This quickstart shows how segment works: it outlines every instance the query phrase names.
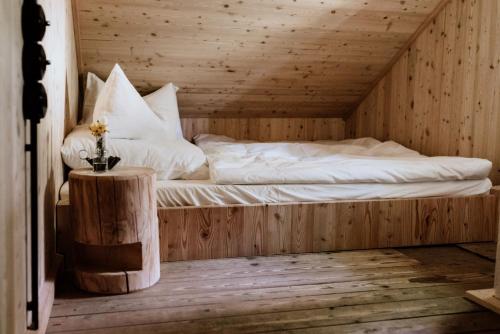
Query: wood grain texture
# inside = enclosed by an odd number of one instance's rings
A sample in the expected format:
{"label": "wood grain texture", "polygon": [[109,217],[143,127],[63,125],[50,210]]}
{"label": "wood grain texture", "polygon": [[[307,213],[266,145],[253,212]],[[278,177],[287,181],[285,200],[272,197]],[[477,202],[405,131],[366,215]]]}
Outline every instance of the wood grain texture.
{"label": "wood grain texture", "polygon": [[343,120],[339,118],[182,118],[181,123],[184,136],[187,140],[191,140],[197,134],[209,134],[225,135],[237,139],[245,139],[263,141],[281,141],[304,140],[339,140],[344,139],[345,131],[345,125]]}
{"label": "wood grain texture", "polygon": [[343,116],[349,113],[391,60],[440,4],[442,0],[399,1],[391,0],[359,0],[324,2],[275,0],[252,2],[219,0],[201,3],[195,0],[162,2],[151,0],[136,1],[130,0],[75,0],[81,73],[92,71],[103,77],[107,76],[115,63],[120,63],[135,85],[144,93],[171,81],[181,87],[178,96],[182,116],[194,117],[217,116],[258,117],[288,117]]}
{"label": "wood grain texture", "polygon": [[[0,291],[2,298],[0,305],[0,333],[22,333],[26,331],[28,317],[26,312],[27,288],[26,268],[29,268],[26,255],[29,251],[26,234],[27,212],[29,212],[28,196],[26,192],[26,175],[30,174],[26,167],[24,150],[25,138],[25,126],[22,116],[22,71],[21,0],[8,0],[0,3],[0,38],[2,42],[0,68],[2,79],[0,83],[0,107],[2,111],[2,121],[0,126],[1,140],[3,145],[0,166],[0,181],[2,188],[0,203]],[[41,0],[41,4],[51,25],[47,30],[42,43],[51,65],[47,69],[43,82],[46,88],[49,100],[46,118],[38,126],[38,209],[39,235],[34,237],[39,239],[38,260],[40,271],[34,275],[39,284],[40,316],[40,333],[44,332],[53,299],[54,272],[56,268],[55,243],[55,209],[59,188],[63,182],[63,166],[60,155],[60,149],[65,132],[76,122],[78,94],[77,70],[71,61],[76,52],[73,41],[71,9],[65,0]]]}
{"label": "wood grain texture", "polygon": [[489,243],[472,243],[458,244],[457,247],[459,247],[470,252],[482,257],[490,260],[495,261],[496,257],[497,249],[497,243],[495,242],[491,242]]}
{"label": "wood grain texture", "polygon": [[25,169],[24,146],[25,131],[22,113],[22,94],[23,86],[21,61],[22,57],[21,12],[22,0],[9,0],[0,3],[0,39],[2,43],[0,50],[0,72],[2,76],[0,83],[0,108],[1,112],[0,133],[0,141],[2,145],[0,152],[0,182],[1,186],[0,197],[0,288],[0,333],[19,333],[24,332],[27,324],[25,302],[27,297],[26,258],[26,223],[27,217]]}
{"label": "wood grain texture", "polygon": [[[78,115],[78,72],[76,64],[76,51],[73,32],[72,12],[70,2],[65,0],[40,0],[39,4],[43,7],[45,14],[51,25],[47,28],[45,36],[41,43],[45,50],[47,58],[52,63],[47,68],[45,75],[42,81],[47,91],[48,103],[47,113],[38,126],[38,232],[39,246],[38,253],[39,271],[38,275],[39,283],[39,298],[45,303],[40,305],[40,316],[41,326],[38,332],[43,333],[46,325],[52,304],[54,289],[54,278],[57,270],[56,253],[56,233],[55,229],[56,219],[56,204],[58,200],[58,192],[64,181],[64,167],[60,153],[64,137],[76,123]],[[24,244],[26,237],[23,235],[19,242]],[[21,285],[22,279],[15,285]],[[16,31],[21,30],[17,24]]]}
{"label": "wood grain texture", "polygon": [[246,333],[267,332],[314,333],[435,333],[496,332],[500,329],[500,317],[484,310],[462,298],[466,290],[488,288],[492,283],[493,263],[455,247],[420,247],[400,250],[390,249],[210,260],[170,262],[161,264],[162,277],[159,283],[152,288],[129,295],[110,296],[92,296],[76,290],[69,284],[61,285],[54,307],[48,333],[122,334],[183,333]]}
{"label": "wood grain texture", "polygon": [[64,200],[59,200],[56,207],[56,253],[64,255],[63,260],[63,268],[70,271],[73,267],[74,260],[73,255],[73,240],[72,236],[74,235],[73,228],[73,223],[72,212],[73,210],[70,205],[69,199]]}
{"label": "wood grain texture", "polygon": [[159,208],[158,212],[160,227],[160,252],[162,261],[169,261],[218,258],[238,256],[249,256],[360,249],[488,241],[495,240],[497,203],[494,195],[467,197],[343,202],[321,203],[278,204],[243,206],[164,208]]}
{"label": "wood grain texture", "polygon": [[158,281],[160,275],[159,266],[159,242],[154,170],[147,168],[117,168],[104,173],[97,174],[88,169],[72,170],[69,175],[70,197],[74,246],[73,250],[75,278],[79,287],[87,291],[102,293],[126,293],[152,286]]}
{"label": "wood grain texture", "polygon": [[406,51],[409,48],[428,26],[432,21],[434,21],[444,8],[451,0],[442,0],[433,10],[422,23],[418,28],[399,50],[393,57],[390,62],[385,65],[384,69],[380,72],[378,76],[372,83],[370,87],[362,97],[361,101],[365,99],[382,78],[386,76],[391,70],[394,65],[396,64]]}
{"label": "wood grain texture", "polygon": [[427,155],[445,155],[487,158],[495,163],[490,176],[495,184],[500,184],[500,39],[500,4],[497,0],[469,1],[452,0],[407,50],[389,72],[370,93],[346,122],[347,137],[357,137],[370,136],[383,140],[393,140]]}
{"label": "wood grain texture", "polygon": [[500,315],[500,299],[496,297],[494,289],[480,289],[478,290],[470,290],[466,292],[466,297],[472,301]]}

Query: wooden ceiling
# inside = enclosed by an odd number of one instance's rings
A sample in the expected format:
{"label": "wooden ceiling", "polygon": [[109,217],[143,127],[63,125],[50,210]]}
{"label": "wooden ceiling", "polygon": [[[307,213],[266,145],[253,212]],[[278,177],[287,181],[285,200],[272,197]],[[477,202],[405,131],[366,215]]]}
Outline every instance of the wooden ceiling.
{"label": "wooden ceiling", "polygon": [[92,71],[105,78],[115,63],[120,63],[131,80],[142,92],[148,92],[168,82],[173,82],[181,88],[178,94],[181,112],[183,116],[298,117],[346,116],[351,112],[385,69],[419,29],[442,4],[442,0],[180,0],[73,0],[80,69],[81,73]]}

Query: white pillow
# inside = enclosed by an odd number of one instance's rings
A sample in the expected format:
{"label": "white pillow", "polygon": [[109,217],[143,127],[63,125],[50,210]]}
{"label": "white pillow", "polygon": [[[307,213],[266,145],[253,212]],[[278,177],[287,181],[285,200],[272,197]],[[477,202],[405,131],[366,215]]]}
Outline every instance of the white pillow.
{"label": "white pillow", "polygon": [[84,100],[82,113],[82,117],[79,124],[88,124],[92,123],[93,117],[93,113],[94,109],[97,99],[105,84],[105,82],[98,77],[94,73],[88,72],[86,82],[86,87],[84,95]]}
{"label": "white pillow", "polygon": [[160,121],[158,116],[154,113],[127,78],[125,74],[117,63],[114,67],[97,99],[92,119],[97,120],[106,117],[108,121],[109,133],[109,138],[134,139],[140,139],[149,140],[155,143],[159,143],[177,139],[176,130],[176,125]]}
{"label": "white pillow", "polygon": [[[179,89],[173,83],[169,83],[157,90],[143,97],[148,105],[162,121],[175,124],[176,128],[176,135],[178,139],[183,139],[183,136],[178,107],[176,93]],[[105,82],[92,72],[88,72],[87,77],[82,116],[81,120],[78,124],[90,124],[93,119],[93,114],[96,102],[99,95],[104,87]]]}
{"label": "white pillow", "polygon": [[[117,139],[107,138],[107,150],[109,155],[118,156],[122,159],[117,166],[143,166],[153,168],[157,173],[157,179],[164,179],[191,178],[200,170],[204,168],[206,160],[205,155],[202,150],[184,139],[164,142],[160,144],[145,140],[139,140]],[[81,125],[74,128],[72,132],[65,138],[61,151],[64,162],[72,169],[90,167],[86,161],[80,159],[80,151],[85,150],[91,157],[95,147],[95,138],[91,135],[87,125]]]}
{"label": "white pillow", "polygon": [[169,83],[152,93],[143,97],[151,109],[155,112],[157,116],[165,122],[169,124],[175,124],[176,130],[176,135],[178,139],[182,139],[183,137],[181,124],[180,120],[177,100],[176,93],[178,89],[174,84]]}

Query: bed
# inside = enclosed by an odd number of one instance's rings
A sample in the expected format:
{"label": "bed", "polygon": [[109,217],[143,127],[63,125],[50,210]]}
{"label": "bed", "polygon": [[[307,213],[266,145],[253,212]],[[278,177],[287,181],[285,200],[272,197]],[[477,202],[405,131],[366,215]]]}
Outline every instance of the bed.
{"label": "bed", "polygon": [[[145,96],[140,95],[117,63],[105,82],[89,72],[87,78],[81,122],[65,139],[62,149],[63,161],[71,168],[86,167],[86,162],[80,159],[82,149],[90,153],[96,143],[88,130],[89,122],[101,119],[109,121],[108,153],[122,158],[121,165],[150,167],[156,171],[161,261],[167,261],[390,247],[485,241],[495,240],[497,224],[497,188],[492,188],[488,176],[492,167],[488,160],[456,157],[426,157],[392,141],[381,142],[372,138],[344,139],[344,122],[338,119],[292,118],[180,119],[176,96],[177,87],[172,82]],[[61,197],[57,209],[57,249],[64,254],[71,254],[71,209],[65,185],[61,190]]]}
{"label": "bed", "polygon": [[[194,140],[206,155],[210,168],[194,174],[209,179],[169,180],[157,180],[158,215],[160,225],[161,261],[168,261],[344,250],[470,242],[493,240],[496,232],[497,198],[491,194],[491,181],[487,178],[492,164],[482,159],[426,157],[393,142],[380,142],[370,138],[342,141],[262,143],[251,141],[238,141],[224,136],[200,135]],[[57,212],[61,220],[68,220],[70,213],[67,183],[60,191],[61,199]],[[332,146],[336,155],[341,154],[345,160],[330,160]],[[307,166],[314,171],[309,175],[300,171]],[[314,168],[321,171],[331,169],[329,173],[319,174]],[[68,233],[68,224],[59,234]],[[382,161],[381,154],[390,160]]]}

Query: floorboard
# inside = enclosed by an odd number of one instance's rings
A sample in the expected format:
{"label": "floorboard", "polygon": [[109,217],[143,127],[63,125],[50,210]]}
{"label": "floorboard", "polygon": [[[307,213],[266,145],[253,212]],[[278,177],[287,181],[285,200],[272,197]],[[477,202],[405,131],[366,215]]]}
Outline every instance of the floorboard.
{"label": "floorboard", "polygon": [[[47,333],[120,333],[256,333],[275,332],[298,333],[435,333],[500,332],[500,317],[463,298],[465,290],[491,288],[493,284],[494,262],[456,246],[433,247],[340,252],[163,263],[160,282],[152,288],[127,295],[109,296],[97,296],[78,291],[66,279],[59,285]],[[482,245],[476,244],[475,248],[480,249]]]}
{"label": "floorboard", "polygon": [[490,260],[495,261],[496,257],[496,250],[497,246],[495,242],[487,242],[483,243],[467,243],[456,245],[461,248],[469,251],[478,255],[486,258]]}

